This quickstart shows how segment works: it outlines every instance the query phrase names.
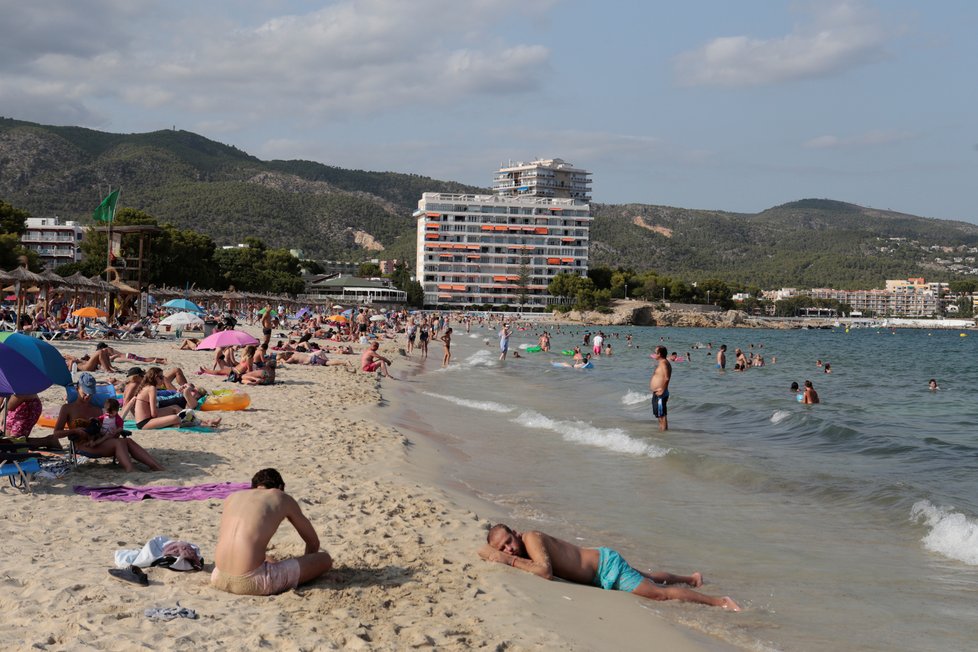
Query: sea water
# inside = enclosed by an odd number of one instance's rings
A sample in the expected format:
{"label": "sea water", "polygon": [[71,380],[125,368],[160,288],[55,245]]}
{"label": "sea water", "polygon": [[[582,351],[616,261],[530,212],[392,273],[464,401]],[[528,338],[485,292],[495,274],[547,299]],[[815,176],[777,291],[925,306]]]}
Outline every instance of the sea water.
{"label": "sea water", "polygon": [[[563,328],[552,336],[553,354],[525,352],[536,340],[535,330],[519,331],[512,338],[509,359],[500,363],[495,330],[456,326],[453,363],[441,368],[441,343],[432,343],[431,358],[400,357],[392,369],[408,382],[390,384],[400,427],[437,437],[453,451],[442,470],[449,481],[494,504],[495,515],[520,529],[540,529],[587,546],[608,545],[618,549],[635,566],[685,573],[700,569],[708,581],[702,591],[735,597],[746,611],[731,615],[695,605],[648,603],[650,610],[748,649],[821,650],[965,650],[978,646],[978,400],[978,333],[933,330],[796,330],[603,328],[615,355],[597,359],[592,371],[553,366],[569,359],[558,352],[580,343],[584,328]],[[648,356],[659,343],[691,360],[673,364],[668,432],[659,432],[650,411],[649,378],[655,362]],[[822,401],[818,406],[798,404],[788,385],[811,379]],[[767,365],[740,373],[733,370],[734,348],[764,355]],[[715,369],[719,344],[727,344],[727,371]],[[831,364],[831,375],[815,365],[818,359]],[[929,391],[928,379],[936,378],[941,389]]]}

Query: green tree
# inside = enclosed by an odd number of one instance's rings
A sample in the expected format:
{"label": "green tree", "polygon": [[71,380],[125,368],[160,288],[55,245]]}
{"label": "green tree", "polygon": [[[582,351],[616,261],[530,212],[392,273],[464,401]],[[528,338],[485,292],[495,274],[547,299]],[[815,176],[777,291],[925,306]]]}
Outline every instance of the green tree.
{"label": "green tree", "polygon": [[596,266],[588,269],[587,275],[593,282],[596,289],[607,289],[612,287],[612,280],[613,270],[606,266]]}
{"label": "green tree", "polygon": [[370,262],[363,262],[358,267],[357,276],[363,278],[381,277],[381,271],[378,264]]}
{"label": "green tree", "polygon": [[0,200],[0,269],[10,269],[19,265],[19,258],[26,256],[28,260],[28,268],[35,271],[40,269],[37,254],[20,243],[20,238],[26,231],[26,219],[31,215],[26,211],[17,208]]}
{"label": "green tree", "polygon": [[167,223],[163,228],[163,232],[154,237],[151,248],[153,258],[163,258],[152,281],[153,283],[181,287],[193,284],[202,288],[215,288],[223,285],[219,271],[214,261],[216,245],[210,236],[191,230],[181,230]]}
{"label": "green tree", "polygon": [[424,290],[422,285],[417,281],[409,280],[403,289],[407,294],[407,302],[409,306],[419,308],[423,307],[424,301]]}
{"label": "green tree", "polygon": [[26,232],[26,219],[31,216],[29,212],[16,208],[12,205],[0,200],[0,233],[22,235]]}
{"label": "green tree", "polygon": [[955,280],[949,282],[949,291],[954,294],[968,294],[978,292],[978,280],[970,279],[966,279],[964,280]]}
{"label": "green tree", "polygon": [[553,277],[548,285],[548,291],[551,296],[562,299],[566,302],[571,301],[576,295],[583,281],[586,280],[593,286],[591,279],[585,279],[577,275],[565,272],[560,272]]}

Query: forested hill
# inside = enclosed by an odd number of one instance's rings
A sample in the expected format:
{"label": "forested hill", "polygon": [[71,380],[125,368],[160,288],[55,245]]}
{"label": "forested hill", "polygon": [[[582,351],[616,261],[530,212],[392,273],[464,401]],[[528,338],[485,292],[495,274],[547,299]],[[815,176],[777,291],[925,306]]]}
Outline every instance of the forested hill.
{"label": "forested hill", "polygon": [[167,130],[141,134],[113,134],[75,127],[53,127],[0,118],[0,198],[39,217],[53,215],[89,222],[91,212],[111,186],[122,189],[120,205],[138,209],[181,228],[193,228],[212,236],[219,245],[239,243],[247,236],[257,236],[271,246],[302,249],[309,258],[358,260],[373,257],[414,257],[414,221],[411,216],[423,192],[486,193],[486,189],[409,174],[344,169],[308,161],[262,161],[238,149],[186,131]]}
{"label": "forested hill", "polygon": [[[362,260],[373,257],[414,258],[415,223],[411,216],[423,192],[478,193],[486,189],[409,174],[352,170],[306,161],[263,161],[238,149],[189,132],[167,130],[141,134],[112,134],[76,127],[54,127],[0,118],[0,199],[37,216],[57,216],[88,222],[93,209],[109,187],[122,188],[121,205],[138,209],[181,228],[193,228],[209,235],[219,244],[232,244],[254,235],[274,247],[300,248],[309,258]],[[948,279],[978,266],[970,249],[978,247],[978,225],[869,209],[836,201],[805,199],[751,215],[634,204],[622,205],[594,204],[591,264],[628,267],[695,280],[713,277],[761,287],[792,286],[874,287],[885,279],[913,276]]]}
{"label": "forested hill", "polygon": [[619,205],[594,204],[591,263],[649,269],[693,280],[715,278],[765,288],[787,286],[806,287],[868,288],[881,286],[883,280],[919,276],[941,280],[967,275],[977,266],[978,224],[925,218],[824,199],[806,199],[774,207],[754,215],[637,204]]}

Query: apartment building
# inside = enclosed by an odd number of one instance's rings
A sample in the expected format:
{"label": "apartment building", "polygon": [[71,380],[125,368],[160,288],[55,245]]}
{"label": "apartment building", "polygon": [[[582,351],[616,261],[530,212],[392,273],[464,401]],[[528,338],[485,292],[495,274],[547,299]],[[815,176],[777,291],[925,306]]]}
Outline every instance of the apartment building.
{"label": "apartment building", "polygon": [[[554,276],[563,271],[585,277],[588,269],[589,230],[592,219],[585,182],[590,173],[568,166],[558,158],[499,169],[494,195],[468,195],[437,193],[424,193],[414,214],[417,221],[417,254],[416,277],[425,289],[425,305],[447,308],[489,304],[528,307],[542,307],[555,302],[546,289]],[[577,184],[569,187],[567,178],[544,184],[545,171],[554,171],[554,166],[565,166],[572,171]],[[502,175],[511,175],[519,171],[519,177],[505,177],[513,183],[499,181]],[[531,175],[534,164],[542,174]],[[528,185],[532,176],[536,185]]]}
{"label": "apartment building", "polygon": [[26,219],[26,230],[21,238],[21,242],[24,246],[37,252],[46,269],[51,271],[64,264],[80,261],[82,257],[80,244],[84,235],[85,227],[74,221],[62,221],[59,217],[43,218],[37,218],[31,217]]}
{"label": "apartment building", "polygon": [[942,312],[941,297],[948,292],[948,283],[926,283],[923,278],[912,278],[905,280],[886,280],[885,289],[857,290],[849,291],[824,288],[813,289],[807,294],[814,298],[831,299],[850,305],[853,311],[868,312],[881,316],[929,317]]}
{"label": "apartment building", "polygon": [[495,174],[493,180],[493,190],[495,195],[510,197],[529,196],[555,198],[572,198],[586,203],[590,201],[590,172],[573,166],[558,158],[537,160],[527,163],[513,162],[501,167]]}

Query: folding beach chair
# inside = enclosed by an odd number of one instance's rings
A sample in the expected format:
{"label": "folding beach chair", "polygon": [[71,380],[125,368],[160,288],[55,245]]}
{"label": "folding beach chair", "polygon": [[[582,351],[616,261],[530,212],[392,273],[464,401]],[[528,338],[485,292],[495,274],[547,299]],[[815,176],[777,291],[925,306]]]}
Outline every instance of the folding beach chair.
{"label": "folding beach chair", "polygon": [[7,477],[11,486],[26,494],[32,492],[31,482],[36,474],[41,470],[38,459],[29,453],[0,452],[0,477]]}

